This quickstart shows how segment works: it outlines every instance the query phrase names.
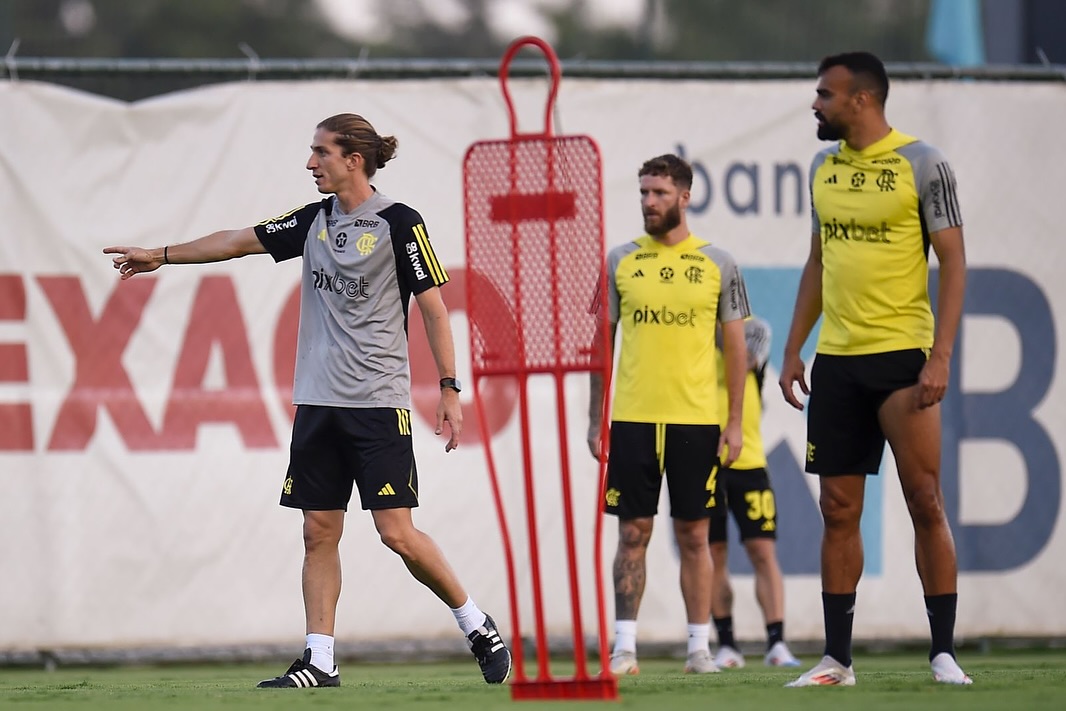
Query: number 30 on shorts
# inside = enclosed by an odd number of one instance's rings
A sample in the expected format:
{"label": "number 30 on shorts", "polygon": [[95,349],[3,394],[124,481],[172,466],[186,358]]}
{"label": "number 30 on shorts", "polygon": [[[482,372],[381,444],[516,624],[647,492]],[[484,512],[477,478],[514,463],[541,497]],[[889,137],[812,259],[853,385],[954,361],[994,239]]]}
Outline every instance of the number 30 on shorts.
{"label": "number 30 on shorts", "polygon": [[774,519],[776,512],[776,506],[773,491],[768,489],[758,491],[750,491],[745,494],[745,499],[749,506],[747,513],[747,517],[753,521],[764,519],[770,520]]}

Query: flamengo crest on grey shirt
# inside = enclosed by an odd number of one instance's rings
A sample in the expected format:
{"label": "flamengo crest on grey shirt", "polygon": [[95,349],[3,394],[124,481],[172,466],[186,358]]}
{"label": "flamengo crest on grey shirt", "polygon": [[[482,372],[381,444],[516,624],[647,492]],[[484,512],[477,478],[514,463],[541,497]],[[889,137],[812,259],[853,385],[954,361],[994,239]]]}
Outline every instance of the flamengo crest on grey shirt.
{"label": "flamengo crest on grey shirt", "polygon": [[407,315],[411,295],[448,282],[448,275],[435,256],[420,214],[413,209],[376,192],[349,214],[342,213],[335,195],[255,225],[255,233],[270,255],[278,262],[302,255],[301,303],[293,398],[293,403],[358,408],[410,408],[410,380],[407,337]]}

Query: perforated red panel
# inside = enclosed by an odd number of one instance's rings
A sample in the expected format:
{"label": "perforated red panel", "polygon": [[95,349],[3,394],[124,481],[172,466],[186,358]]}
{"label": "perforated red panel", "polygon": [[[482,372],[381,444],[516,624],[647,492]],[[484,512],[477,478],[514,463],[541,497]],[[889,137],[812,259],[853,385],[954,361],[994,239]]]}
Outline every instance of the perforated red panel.
{"label": "perforated red panel", "polygon": [[589,311],[597,294],[604,257],[600,155],[596,144],[585,135],[478,142],[469,148],[464,165],[464,193],[467,245],[468,297],[467,310],[470,323],[473,375],[485,375],[530,372],[597,370],[603,368],[601,349],[592,348],[596,335],[596,316]]}

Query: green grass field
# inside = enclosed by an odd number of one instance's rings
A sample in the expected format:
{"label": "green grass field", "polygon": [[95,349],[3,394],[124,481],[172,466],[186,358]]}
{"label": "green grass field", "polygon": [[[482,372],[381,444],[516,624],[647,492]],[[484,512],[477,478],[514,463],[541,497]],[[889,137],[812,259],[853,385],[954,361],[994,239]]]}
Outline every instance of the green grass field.
{"label": "green grass field", "polygon": [[[473,662],[432,664],[342,665],[342,688],[307,690],[255,690],[255,681],[282,672],[281,666],[238,665],[89,668],[61,668],[56,671],[0,668],[0,708],[33,711],[45,709],[258,709],[398,709],[437,710],[550,709],[561,711],[602,707],[600,702],[511,702],[508,688],[485,686]],[[621,700],[608,706],[619,709],[758,711],[773,709],[888,709],[952,711],[1066,709],[1066,651],[962,653],[960,659],[975,683],[969,687],[949,687],[933,683],[921,653],[901,655],[861,655],[855,662],[858,684],[852,688],[785,689],[781,686],[798,672],[752,665],[744,669],[697,677],[682,674],[680,660],[641,660],[641,675],[620,680]]]}

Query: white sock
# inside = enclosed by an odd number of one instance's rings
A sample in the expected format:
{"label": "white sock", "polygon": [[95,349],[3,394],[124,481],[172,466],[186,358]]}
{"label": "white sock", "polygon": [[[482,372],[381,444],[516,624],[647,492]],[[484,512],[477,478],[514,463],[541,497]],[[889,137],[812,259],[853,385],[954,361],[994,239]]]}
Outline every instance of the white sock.
{"label": "white sock", "polygon": [[329,635],[319,634],[306,634],[306,647],[311,650],[311,658],[310,663],[317,668],[327,673],[332,673],[335,666],[334,657],[334,637]]}
{"label": "white sock", "polygon": [[486,614],[482,612],[469,596],[466,601],[460,608],[450,608],[454,616],[456,621],[464,635],[468,636],[474,631],[484,625],[486,620]]}
{"label": "white sock", "polygon": [[615,620],[615,636],[614,653],[627,652],[636,653],[637,620]]}
{"label": "white sock", "polygon": [[687,653],[690,655],[696,652],[703,651],[709,651],[709,646],[710,624],[687,624],[688,638],[688,646]]}

